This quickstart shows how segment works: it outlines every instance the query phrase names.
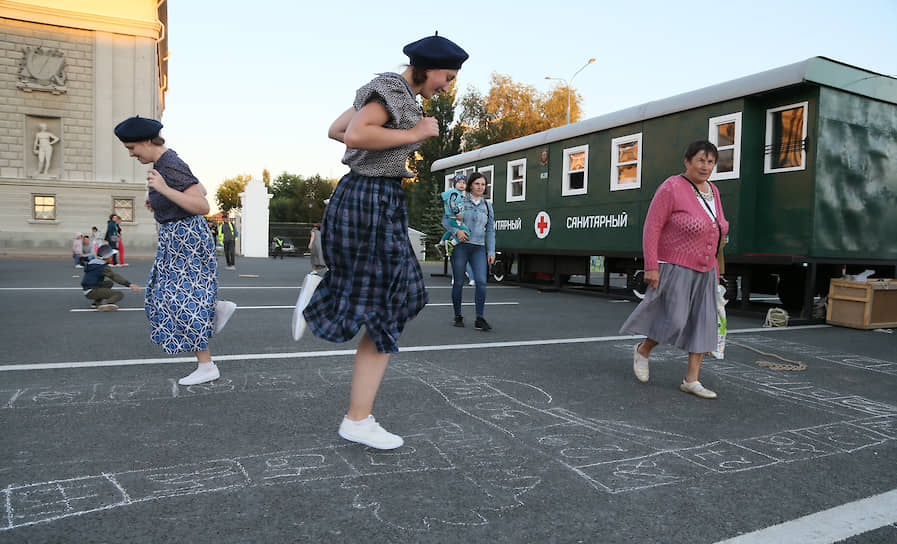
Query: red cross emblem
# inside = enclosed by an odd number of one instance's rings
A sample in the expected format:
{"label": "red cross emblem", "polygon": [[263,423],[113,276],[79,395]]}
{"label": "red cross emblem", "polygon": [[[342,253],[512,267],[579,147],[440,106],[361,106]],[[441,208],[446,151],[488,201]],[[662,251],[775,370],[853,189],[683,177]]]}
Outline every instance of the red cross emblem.
{"label": "red cross emblem", "polygon": [[544,211],[540,211],[537,215],[534,223],[534,227],[536,235],[539,239],[543,239],[549,235],[551,224],[550,216]]}

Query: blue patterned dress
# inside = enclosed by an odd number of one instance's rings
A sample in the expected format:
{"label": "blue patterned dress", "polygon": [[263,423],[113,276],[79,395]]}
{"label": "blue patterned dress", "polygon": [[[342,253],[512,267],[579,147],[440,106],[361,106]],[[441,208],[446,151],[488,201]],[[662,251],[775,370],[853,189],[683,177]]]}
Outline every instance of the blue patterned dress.
{"label": "blue patterned dress", "polygon": [[[406,323],[420,312],[428,301],[422,272],[408,237],[408,221],[401,179],[412,175],[405,167],[405,159],[419,145],[412,145],[378,151],[348,149],[343,160],[353,170],[340,180],[325,210],[321,232],[325,260],[329,269],[304,312],[309,329],[318,337],[334,342],[344,342],[353,338],[363,325],[380,354],[398,352],[398,341]],[[396,74],[382,74],[357,92],[354,105],[357,111],[371,100],[383,104],[390,116],[387,128],[410,129],[420,120],[422,113],[413,91],[404,79]]]}
{"label": "blue patterned dress", "polygon": [[[149,272],[145,296],[145,311],[151,325],[151,340],[169,354],[207,350],[212,335],[215,306],[217,299],[217,265],[214,240],[204,218],[187,212],[157,192],[150,189],[150,202],[159,225],[159,241],[156,257]],[[171,150],[167,150],[153,166],[171,187],[183,191],[198,181],[184,162]]]}

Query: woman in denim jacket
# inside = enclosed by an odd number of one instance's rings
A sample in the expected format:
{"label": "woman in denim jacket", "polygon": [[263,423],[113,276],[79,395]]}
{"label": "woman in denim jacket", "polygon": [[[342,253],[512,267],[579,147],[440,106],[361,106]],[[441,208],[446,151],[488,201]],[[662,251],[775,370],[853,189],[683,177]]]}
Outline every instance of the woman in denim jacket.
{"label": "woman in denim jacket", "polygon": [[[476,318],[474,324],[475,330],[488,331],[492,328],[486,321],[484,315],[487,269],[495,260],[495,245],[494,214],[491,204],[484,196],[486,187],[485,178],[482,173],[476,172],[471,175],[468,181],[467,192],[464,198],[463,211],[464,223],[470,230],[470,234],[454,226],[444,217],[443,225],[460,242],[455,248],[451,258],[454,278],[463,278],[468,262],[472,266],[475,285],[475,296]],[[458,327],[464,327],[461,309],[463,282],[455,281],[452,288],[452,300],[455,314],[454,325]]]}

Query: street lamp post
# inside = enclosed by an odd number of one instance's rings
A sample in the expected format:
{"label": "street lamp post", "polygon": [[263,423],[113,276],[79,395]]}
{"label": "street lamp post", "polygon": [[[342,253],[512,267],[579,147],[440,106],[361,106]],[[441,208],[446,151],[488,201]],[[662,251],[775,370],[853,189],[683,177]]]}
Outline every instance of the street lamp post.
{"label": "street lamp post", "polygon": [[554,77],[550,76],[546,76],[545,79],[550,80],[556,80],[564,82],[567,87],[567,95],[568,101],[566,113],[566,124],[569,124],[571,119],[571,94],[572,82],[577,75],[589,65],[595,62],[597,58],[590,58],[585,65],[584,65],[571,76],[569,82],[563,78]]}

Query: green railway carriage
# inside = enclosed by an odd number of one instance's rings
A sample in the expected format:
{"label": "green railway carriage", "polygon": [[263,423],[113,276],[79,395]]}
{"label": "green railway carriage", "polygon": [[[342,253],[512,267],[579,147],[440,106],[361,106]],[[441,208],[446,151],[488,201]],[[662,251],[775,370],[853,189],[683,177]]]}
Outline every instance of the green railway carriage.
{"label": "green railway carriage", "polygon": [[897,79],[821,57],[816,58],[438,160],[431,169],[449,179],[455,172],[479,170],[486,175],[495,212],[497,245],[504,265],[496,274],[508,273],[514,260],[517,278],[525,281],[549,275],[559,284],[572,275],[588,275],[590,255],[605,256],[605,274],[625,271],[634,282],[641,267],[643,221],[654,192],[664,179],[683,170],[682,153],[689,142],[707,137],[720,148],[718,166],[710,180],[719,188],[730,229],[726,247],[726,279],[734,296],[740,283],[741,293],[777,291],[784,303],[807,314],[814,294],[827,288],[829,277],[842,275],[844,268],[875,268],[879,274],[894,277],[897,260]]}

